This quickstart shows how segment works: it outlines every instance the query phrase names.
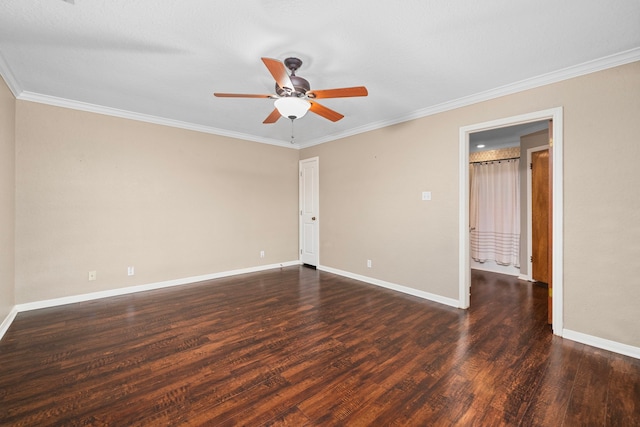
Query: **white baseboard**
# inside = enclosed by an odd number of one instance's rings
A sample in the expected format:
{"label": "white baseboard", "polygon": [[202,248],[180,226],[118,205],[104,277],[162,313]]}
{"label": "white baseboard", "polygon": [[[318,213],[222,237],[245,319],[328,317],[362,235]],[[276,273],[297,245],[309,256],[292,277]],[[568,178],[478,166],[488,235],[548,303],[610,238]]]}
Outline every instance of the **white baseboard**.
{"label": "white baseboard", "polygon": [[605,339],[566,329],[563,329],[562,337],[574,341],[584,344],[620,354],[638,359],[640,359],[640,348]]}
{"label": "white baseboard", "polygon": [[141,285],[114,289],[90,293],[52,299],[20,304],[16,305],[17,312],[21,312],[57,306],[109,297],[135,293],[145,291],[177,286],[237,275],[296,265],[300,264],[299,260],[259,266],[203,275]]}
{"label": "white baseboard", "polygon": [[[242,274],[262,271],[301,264],[299,260],[240,269],[149,284],[65,297],[15,305],[0,325],[0,340],[4,336],[17,314],[21,312],[92,300],[181,285]],[[319,270],[328,272],[425,299],[446,305],[458,308],[460,304],[458,300],[422,291],[377,279],[325,266],[317,266]],[[561,337],[577,342],[638,359],[640,359],[640,348],[570,330],[564,329]]]}
{"label": "white baseboard", "polygon": [[0,325],[0,338],[1,340],[18,313],[33,310],[104,298],[175,286],[190,284],[198,282],[248,273],[263,271],[271,269],[291,266],[300,265],[300,260],[286,262],[253,267],[184,278],[129,287],[119,288],[109,290],[52,299],[20,304],[15,305],[7,316]]}
{"label": "white baseboard", "polygon": [[0,325],[0,339],[3,339],[2,338],[7,331],[10,326],[18,313],[16,306],[13,306],[11,310],[5,318]]}
{"label": "white baseboard", "polygon": [[401,285],[392,283],[377,279],[325,266],[317,266],[317,269],[364,282],[396,291],[415,296],[428,300],[450,306],[457,308],[459,308],[460,304],[459,300],[441,296]]}

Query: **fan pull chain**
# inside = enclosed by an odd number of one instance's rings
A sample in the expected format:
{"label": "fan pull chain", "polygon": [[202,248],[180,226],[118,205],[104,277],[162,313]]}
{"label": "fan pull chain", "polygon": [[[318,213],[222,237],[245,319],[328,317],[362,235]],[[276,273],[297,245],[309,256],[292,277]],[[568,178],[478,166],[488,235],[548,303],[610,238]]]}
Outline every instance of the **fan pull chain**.
{"label": "fan pull chain", "polygon": [[291,144],[293,144],[295,143],[294,138],[294,118],[291,118]]}

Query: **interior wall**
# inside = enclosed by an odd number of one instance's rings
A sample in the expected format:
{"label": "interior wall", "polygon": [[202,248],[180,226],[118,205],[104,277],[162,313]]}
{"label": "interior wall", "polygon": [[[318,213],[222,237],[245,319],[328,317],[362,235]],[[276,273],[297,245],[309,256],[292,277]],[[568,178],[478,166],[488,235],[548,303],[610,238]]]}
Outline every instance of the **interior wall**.
{"label": "interior wall", "polygon": [[[453,116],[435,115],[304,149],[301,153],[302,159],[319,155],[320,191],[320,264],[329,267],[393,283],[457,300],[458,296],[458,210],[458,123]],[[422,201],[421,195],[423,191],[431,191],[432,201]],[[372,268],[367,267],[367,259],[372,260]]]}
{"label": "interior wall", "polygon": [[[21,303],[297,259],[297,159],[320,156],[320,264],[458,299],[458,140],[460,127],[560,106],[564,107],[564,328],[634,346],[640,346],[637,303],[640,299],[640,193],[635,189],[640,179],[638,135],[640,131],[640,62],[629,64],[309,148],[298,151],[21,101],[16,102],[16,215],[3,213],[2,226],[16,218],[15,301]],[[3,86],[0,111],[11,113],[12,98]],[[11,158],[6,129],[1,132],[3,154]],[[420,201],[421,191],[432,191],[432,201]],[[97,270],[97,281],[87,282],[88,270]],[[10,189],[5,178],[12,175],[3,169],[2,190]],[[136,276],[126,277],[126,266],[135,265]],[[266,259],[258,259],[259,250],[266,250]],[[12,293],[2,284],[2,296]],[[366,268],[366,259],[372,259],[372,268]]]}
{"label": "interior wall", "polygon": [[635,63],[592,74],[567,82],[565,91],[572,96],[565,109],[564,144],[564,188],[565,300],[570,301],[565,311],[565,328],[634,346],[640,347],[640,319],[638,315],[640,295],[640,193],[637,188],[640,177],[637,161],[640,156],[639,138],[640,126],[640,61]]}
{"label": "interior wall", "polygon": [[2,78],[0,76],[0,323],[5,319],[15,304],[14,267],[15,190],[15,108],[16,100]]}
{"label": "interior wall", "polygon": [[[297,260],[298,152],[291,149],[18,100],[16,108],[16,304],[178,279]],[[88,281],[88,271],[97,271],[96,281]],[[127,266],[135,266],[135,276],[127,276]],[[258,256],[263,249],[266,257]]]}
{"label": "interior wall", "polygon": [[[320,156],[320,264],[451,298],[458,298],[458,230],[459,128],[471,125],[562,106],[564,113],[564,328],[633,346],[640,346],[640,329],[637,316],[640,297],[640,194],[636,188],[640,178],[639,158],[640,112],[640,62],[625,65],[335,141],[301,150],[301,158]],[[432,191],[432,201],[420,201],[421,191]],[[366,259],[373,259],[372,268],[366,268]]]}

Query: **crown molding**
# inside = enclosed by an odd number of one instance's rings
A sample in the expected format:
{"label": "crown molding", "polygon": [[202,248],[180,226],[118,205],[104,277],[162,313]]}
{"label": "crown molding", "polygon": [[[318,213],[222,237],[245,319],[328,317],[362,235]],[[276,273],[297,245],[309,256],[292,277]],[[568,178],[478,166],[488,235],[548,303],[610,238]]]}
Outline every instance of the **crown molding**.
{"label": "crown molding", "polygon": [[634,62],[640,61],[640,47],[629,50],[538,76],[465,97],[424,108],[396,118],[380,121],[352,129],[346,132],[312,140],[306,143],[301,144],[301,148],[305,148],[354,135],[429,116],[489,100],[577,77]]}
{"label": "crown molding", "polygon": [[13,94],[16,99],[22,91],[21,86],[18,81],[15,77],[3,56],[0,51],[0,74],[3,78],[10,90]]}
{"label": "crown molding", "polygon": [[291,149],[301,149],[379,129],[389,126],[421,118],[504,96],[584,75],[633,62],[640,61],[640,48],[634,48],[626,51],[545,74],[475,94],[417,110],[405,115],[372,123],[342,132],[328,135],[305,142],[299,142],[294,145],[283,141],[186,122],[149,115],[31,92],[22,90],[21,86],[0,53],[0,72],[16,99],[40,103],[134,120],[249,141],[278,146]]}
{"label": "crown molding", "polygon": [[26,91],[22,91],[16,98],[20,100],[28,101],[72,109],[139,121],[210,134],[279,146],[287,148],[292,148],[290,143],[286,143],[282,141],[266,138],[257,137],[252,135],[186,122],[124,110],[88,103]]}

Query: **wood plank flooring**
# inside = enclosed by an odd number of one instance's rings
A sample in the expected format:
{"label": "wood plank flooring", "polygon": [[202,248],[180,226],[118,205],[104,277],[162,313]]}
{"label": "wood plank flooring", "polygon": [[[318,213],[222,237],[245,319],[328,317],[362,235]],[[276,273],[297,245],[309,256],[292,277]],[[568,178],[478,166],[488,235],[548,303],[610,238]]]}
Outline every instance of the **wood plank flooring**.
{"label": "wood plank flooring", "polygon": [[510,277],[474,271],[470,310],[463,311],[305,267],[290,267],[178,287],[20,313],[0,343],[0,425],[54,426],[187,426],[276,425],[309,426],[359,425],[472,426],[640,426],[640,361],[552,336],[546,321],[546,289]]}

